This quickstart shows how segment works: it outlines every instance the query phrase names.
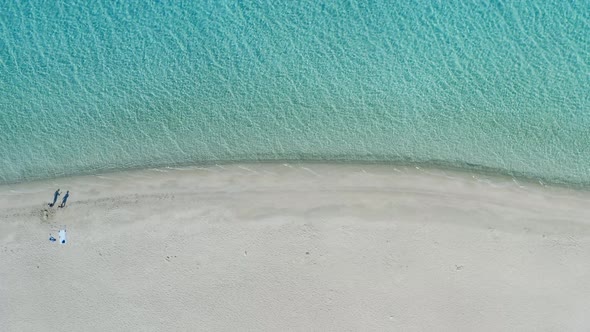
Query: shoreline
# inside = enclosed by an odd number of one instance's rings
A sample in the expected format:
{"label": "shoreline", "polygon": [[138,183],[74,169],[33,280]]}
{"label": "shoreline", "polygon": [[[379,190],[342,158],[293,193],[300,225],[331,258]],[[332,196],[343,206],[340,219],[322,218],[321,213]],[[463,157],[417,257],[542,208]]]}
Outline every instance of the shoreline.
{"label": "shoreline", "polygon": [[7,186],[71,178],[101,176],[107,176],[111,174],[137,172],[148,170],[202,169],[223,166],[230,167],[238,165],[306,165],[331,165],[340,167],[345,166],[390,167],[405,169],[421,169],[433,172],[448,172],[460,175],[488,178],[490,181],[507,179],[524,184],[539,184],[544,187],[549,187],[571,189],[579,191],[590,192],[590,182],[576,182],[562,178],[547,179],[540,176],[527,174],[463,162],[455,164],[444,161],[426,161],[422,162],[412,161],[348,160],[343,159],[325,160],[284,160],[263,159],[259,160],[246,160],[208,161],[193,163],[183,163],[172,165],[161,165],[115,169],[89,170],[74,174],[64,175],[56,175],[51,177],[31,178],[14,181],[0,182],[0,187]]}
{"label": "shoreline", "polygon": [[0,182],[0,187],[10,187],[33,183],[69,181],[67,179],[87,177],[92,178],[108,177],[119,174],[130,174],[148,171],[165,172],[177,170],[188,170],[211,169],[222,167],[231,167],[243,165],[256,166],[290,165],[294,167],[303,166],[365,167],[390,168],[408,170],[412,172],[416,170],[428,173],[449,173],[459,177],[471,177],[485,179],[491,182],[498,181],[502,182],[509,181],[525,186],[539,186],[549,188],[571,190],[590,193],[590,182],[573,182],[560,179],[549,180],[541,177],[517,173],[510,171],[465,163],[466,166],[459,166],[445,162],[440,163],[435,161],[423,162],[369,161],[360,160],[356,161],[342,160],[317,161],[313,160],[268,160],[246,161],[235,160],[237,161],[217,161],[197,163],[183,163],[176,165],[118,169],[108,169],[98,172],[86,172],[70,175],[61,175],[45,178],[35,178],[10,182]]}
{"label": "shoreline", "polygon": [[[117,329],[127,325],[142,329],[284,330],[289,329],[460,329],[576,329],[590,324],[586,314],[590,308],[590,266],[586,261],[590,253],[590,194],[586,192],[450,172],[378,165],[290,164],[245,164],[199,168],[140,170],[92,176],[84,176],[0,186],[0,299],[0,324],[10,330],[40,330],[51,321],[60,321],[62,328]],[[56,188],[72,193],[66,209],[48,209],[46,204]],[[62,245],[48,241],[48,234],[67,227],[69,243]]]}
{"label": "shoreline", "polygon": [[[346,162],[342,163],[324,162],[256,162],[244,163],[233,162],[225,164],[221,163],[206,165],[193,165],[135,169],[115,170],[94,174],[84,174],[43,179],[39,179],[23,182],[0,184],[0,197],[15,196],[26,193],[43,193],[47,195],[47,189],[52,194],[55,189],[50,189],[61,184],[88,187],[94,186],[103,187],[108,186],[110,182],[117,180],[131,182],[136,180],[159,181],[163,178],[174,178],[178,176],[183,178],[202,177],[207,175],[216,174],[223,176],[223,173],[240,172],[244,175],[261,173],[273,175],[282,175],[281,172],[289,170],[297,172],[302,176],[320,177],[328,174],[333,170],[342,170],[346,172],[371,174],[383,176],[392,176],[398,179],[416,179],[439,180],[443,179],[465,183],[472,183],[486,187],[495,188],[499,187],[520,190],[524,193],[532,191],[544,191],[584,197],[590,197],[590,188],[570,186],[564,184],[548,183],[532,178],[521,178],[489,172],[463,169],[381,163]],[[328,172],[324,175],[314,171]]]}

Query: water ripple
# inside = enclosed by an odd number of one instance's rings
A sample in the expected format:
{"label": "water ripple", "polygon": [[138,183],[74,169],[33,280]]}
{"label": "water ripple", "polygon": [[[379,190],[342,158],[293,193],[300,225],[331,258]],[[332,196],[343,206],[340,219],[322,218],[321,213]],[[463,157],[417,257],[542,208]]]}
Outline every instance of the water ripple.
{"label": "water ripple", "polygon": [[66,3],[35,0],[6,2],[0,15],[0,144],[0,183],[119,169],[238,161],[275,160],[317,160],[422,163],[499,172],[551,182],[588,185],[590,181],[590,14],[587,1],[531,0],[517,3],[452,1],[421,3],[387,1],[324,3],[309,0],[297,3],[260,1],[246,2],[214,1],[175,4],[120,2],[88,4],[80,0]]}

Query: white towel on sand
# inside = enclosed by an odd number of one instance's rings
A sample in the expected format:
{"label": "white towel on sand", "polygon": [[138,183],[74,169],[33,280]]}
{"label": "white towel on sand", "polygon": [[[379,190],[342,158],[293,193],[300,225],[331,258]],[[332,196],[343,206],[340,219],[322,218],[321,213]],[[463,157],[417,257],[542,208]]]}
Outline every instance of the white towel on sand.
{"label": "white towel on sand", "polygon": [[65,230],[60,230],[59,233],[59,242],[62,244],[66,244],[67,240],[66,235],[66,230],[64,229]]}

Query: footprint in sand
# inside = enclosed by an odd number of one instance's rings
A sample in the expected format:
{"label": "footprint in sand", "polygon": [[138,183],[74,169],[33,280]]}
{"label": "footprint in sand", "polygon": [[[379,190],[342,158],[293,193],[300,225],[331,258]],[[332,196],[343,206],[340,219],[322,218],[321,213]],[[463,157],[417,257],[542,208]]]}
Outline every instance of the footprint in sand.
{"label": "footprint in sand", "polygon": [[42,212],[42,221],[48,221],[49,215],[49,211],[46,209],[45,208]]}

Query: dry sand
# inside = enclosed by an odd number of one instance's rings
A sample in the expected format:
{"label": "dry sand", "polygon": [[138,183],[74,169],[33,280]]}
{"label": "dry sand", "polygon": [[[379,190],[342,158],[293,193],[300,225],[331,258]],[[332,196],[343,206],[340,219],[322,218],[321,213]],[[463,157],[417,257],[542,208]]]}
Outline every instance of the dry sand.
{"label": "dry sand", "polygon": [[[387,166],[333,165],[263,165],[223,166],[200,169],[150,170],[53,180],[0,187],[0,331],[68,330],[73,331],[218,330],[552,330],[583,330],[590,327],[590,197],[589,193],[517,183],[509,179],[488,179],[440,171],[429,171]],[[56,187],[72,191],[68,208],[44,210]],[[49,233],[56,235],[61,225],[66,225],[70,243],[62,245],[48,241]]]}

